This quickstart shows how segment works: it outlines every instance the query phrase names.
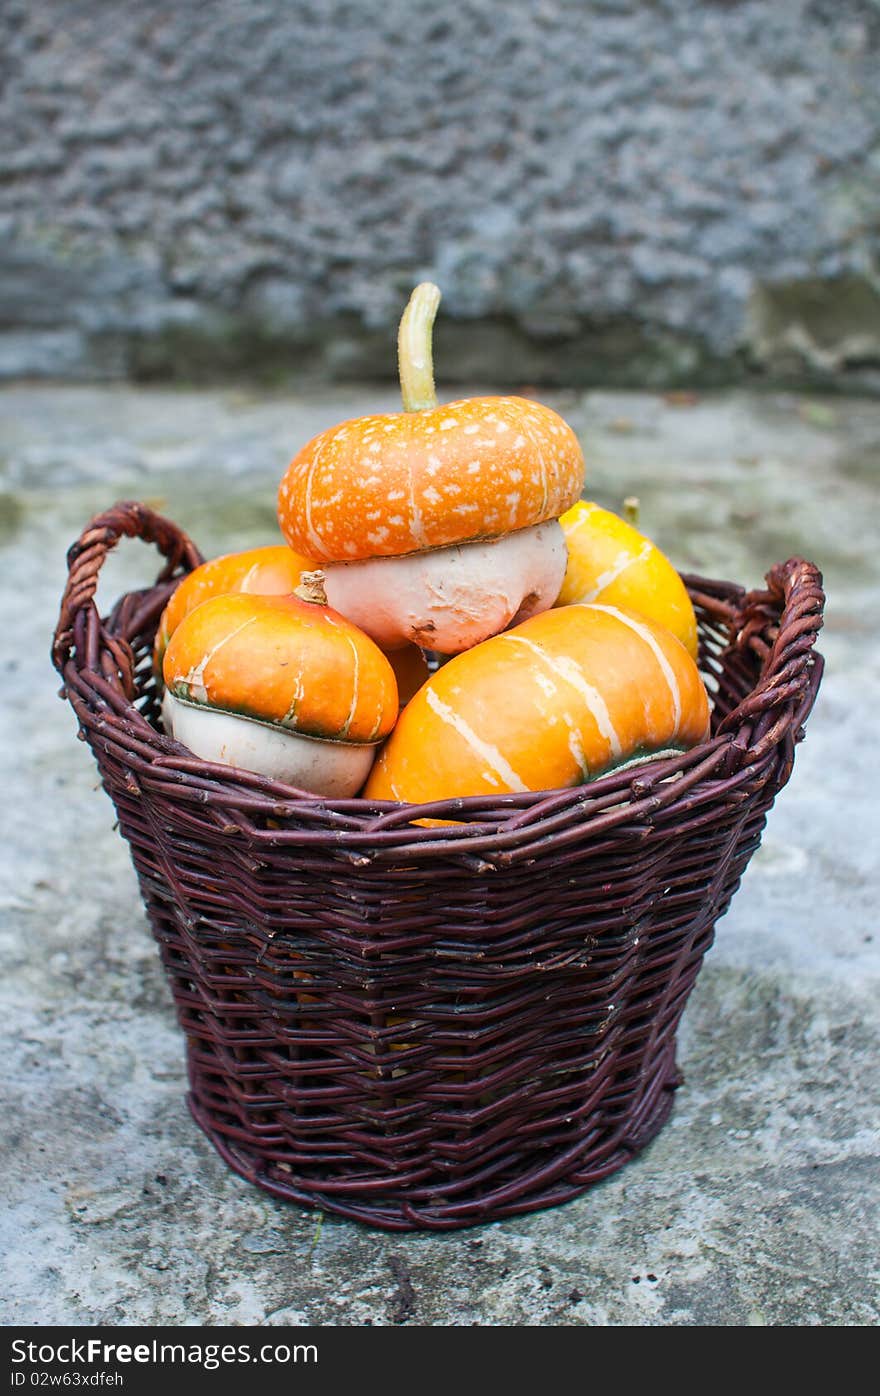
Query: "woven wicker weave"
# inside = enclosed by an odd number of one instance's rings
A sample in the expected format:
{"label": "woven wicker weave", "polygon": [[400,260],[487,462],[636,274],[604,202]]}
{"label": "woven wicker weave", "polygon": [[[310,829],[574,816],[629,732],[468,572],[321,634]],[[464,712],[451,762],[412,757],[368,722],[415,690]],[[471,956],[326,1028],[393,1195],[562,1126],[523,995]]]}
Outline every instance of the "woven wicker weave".
{"label": "woven wicker weave", "polygon": [[[192,1113],[224,1158],[241,1175],[276,1195],[392,1230],[458,1227],[564,1202],[619,1167],[655,1134],[669,1114],[676,1078],[674,1034],[712,934],[760,840],[767,809],[791,772],[794,749],[818,688],[823,663],[812,647],[822,620],[821,576],[810,563],[795,559],[773,569],[762,592],[686,577],[700,624],[702,670],[714,698],[713,736],[690,753],[622,771],[576,789],[448,801],[419,808],[354,800],[325,801],[253,775],[202,763],[159,732],[149,652],[159,615],[177,579],[202,559],[186,535],[142,505],[126,502],[95,518],[74,546],[52,655],[128,842],[186,1037]],[[125,534],[156,543],[167,562],[154,587],[125,595],[102,621],[92,599],[106,552]],[[412,821],[426,814],[459,822],[425,828]]]}

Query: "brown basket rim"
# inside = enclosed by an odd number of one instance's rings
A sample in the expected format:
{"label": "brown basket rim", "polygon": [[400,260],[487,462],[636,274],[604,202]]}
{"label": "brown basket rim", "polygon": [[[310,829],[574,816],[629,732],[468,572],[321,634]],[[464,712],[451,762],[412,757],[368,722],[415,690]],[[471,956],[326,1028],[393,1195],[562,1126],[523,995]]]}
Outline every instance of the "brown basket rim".
{"label": "brown basket rim", "polygon": [[[140,502],[125,500],[94,516],[67,554],[69,572],[52,647],[52,659],[64,682],[60,695],[70,700],[83,727],[126,754],[134,768],[145,762],[180,798],[211,807],[229,828],[280,843],[334,843],[356,864],[451,856],[479,869],[529,858],[551,839],[559,847],[574,820],[579,842],[587,831],[596,838],[624,824],[636,826],[675,802],[684,814],[711,800],[713,793],[746,777],[758,764],[781,758],[784,783],[821,679],[823,659],[813,646],[823,622],[824,597],[821,574],[814,564],[796,556],[769,569],[765,588],[748,591],[738,584],[681,574],[693,601],[730,629],[733,648],[758,657],[759,681],[719,724],[709,740],[679,755],[624,767],[579,786],[496,796],[468,796],[417,804],[362,799],[328,799],[248,772],[203,762],[152,726],[136,706],[135,653],[127,637],[149,633],[179,579],[203,561],[200,551],[178,526]],[[107,555],[123,536],[154,543],[166,561],[153,586],[122,596],[108,617],[100,618],[94,600],[98,575]],[[256,820],[295,820],[295,829],[258,829]],[[414,821],[455,821],[426,827]]]}

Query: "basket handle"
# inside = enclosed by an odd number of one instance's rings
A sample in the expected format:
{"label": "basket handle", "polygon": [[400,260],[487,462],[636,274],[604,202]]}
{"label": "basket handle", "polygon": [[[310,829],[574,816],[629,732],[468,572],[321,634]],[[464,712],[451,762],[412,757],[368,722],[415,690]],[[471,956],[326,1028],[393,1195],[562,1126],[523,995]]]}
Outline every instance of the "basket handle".
{"label": "basket handle", "polygon": [[196,546],[179,527],[143,504],[131,500],[116,504],[93,518],[67,553],[68,577],[62,598],[59,618],[53,639],[52,660],[60,673],[72,654],[78,617],[93,607],[99,572],[108,554],[123,537],[139,538],[155,545],[166,561],[157,579],[157,585],[172,579],[178,570],[184,573],[201,564],[203,558]]}
{"label": "basket handle", "polygon": [[774,566],[766,577],[766,588],[751,591],[743,597],[734,619],[735,645],[740,649],[750,649],[763,661],[759,683],[720,724],[719,733],[737,731],[734,745],[747,765],[759,760],[778,740],[782,727],[800,724],[806,720],[818,686],[815,671],[818,664],[821,673],[821,658],[812,651],[822,623],[825,598],[821,573],[814,564],[798,557]]}

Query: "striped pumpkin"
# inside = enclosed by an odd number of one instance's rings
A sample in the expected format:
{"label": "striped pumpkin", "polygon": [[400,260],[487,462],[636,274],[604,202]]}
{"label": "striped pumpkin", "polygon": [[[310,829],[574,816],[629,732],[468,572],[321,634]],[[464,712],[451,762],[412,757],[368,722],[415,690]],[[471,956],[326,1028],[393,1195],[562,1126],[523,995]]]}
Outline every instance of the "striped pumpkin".
{"label": "striped pumpkin", "polygon": [[451,797],[570,787],[592,779],[625,762],[660,751],[687,749],[707,738],[709,721],[708,696],[693,659],[671,632],[635,612],[602,604],[569,606],[545,612],[451,660],[439,670],[409,703],[375,764],[364,791],[365,797],[418,803]]}
{"label": "striped pumpkin", "polygon": [[693,606],[681,578],[669,560],[650,539],[613,513],[587,501],[578,501],[559,518],[565,536],[568,558],[564,580],[556,605],[599,602],[631,609],[667,627],[684,645],[694,659],[697,655],[697,625]]}
{"label": "striped pumpkin", "polygon": [[[217,596],[232,594],[271,595],[289,595],[295,591],[303,574],[315,566],[310,559],[284,545],[271,545],[226,555],[207,561],[184,578],[173,593],[161,617],[154,648],[154,673],[161,682],[164,655],[168,642],[182,620],[205,601]],[[404,705],[428,676],[428,667],[423,653],[416,645],[408,644],[389,653],[388,657],[397,679],[400,705]]]}
{"label": "striped pumpkin", "polygon": [[[320,592],[309,593],[303,588],[288,596],[224,595],[203,602],[178,625],[165,652],[163,670],[167,691],[163,715],[174,737],[203,759],[248,769],[320,794],[351,796],[362,786],[380,740],[388,734],[399,712],[395,675],[386,657],[362,632],[323,603]],[[320,576],[306,573],[302,582]]]}
{"label": "striped pumpkin", "polygon": [[235,593],[270,595],[283,595],[292,593],[298,584],[302,573],[313,568],[314,563],[303,555],[284,545],[271,545],[224,555],[206,562],[188,574],[175,589],[164,610],[158,628],[154,650],[154,664],[157,675],[161,674],[164,655],[168,642],[179,624],[196,607],[212,597]]}

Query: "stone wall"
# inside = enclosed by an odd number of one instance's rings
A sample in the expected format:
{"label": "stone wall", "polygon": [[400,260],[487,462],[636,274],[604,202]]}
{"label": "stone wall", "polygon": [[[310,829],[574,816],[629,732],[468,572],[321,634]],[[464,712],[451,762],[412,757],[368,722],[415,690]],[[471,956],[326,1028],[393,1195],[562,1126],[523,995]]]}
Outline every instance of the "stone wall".
{"label": "stone wall", "polygon": [[461,0],[176,0],[6,0],[0,14],[0,374],[201,378],[246,371],[278,380],[295,371],[339,378],[393,373],[392,328],[414,279],[435,278],[446,295],[436,354],[445,379],[663,384],[722,381],[751,374],[880,385],[880,19],[878,0]]}

